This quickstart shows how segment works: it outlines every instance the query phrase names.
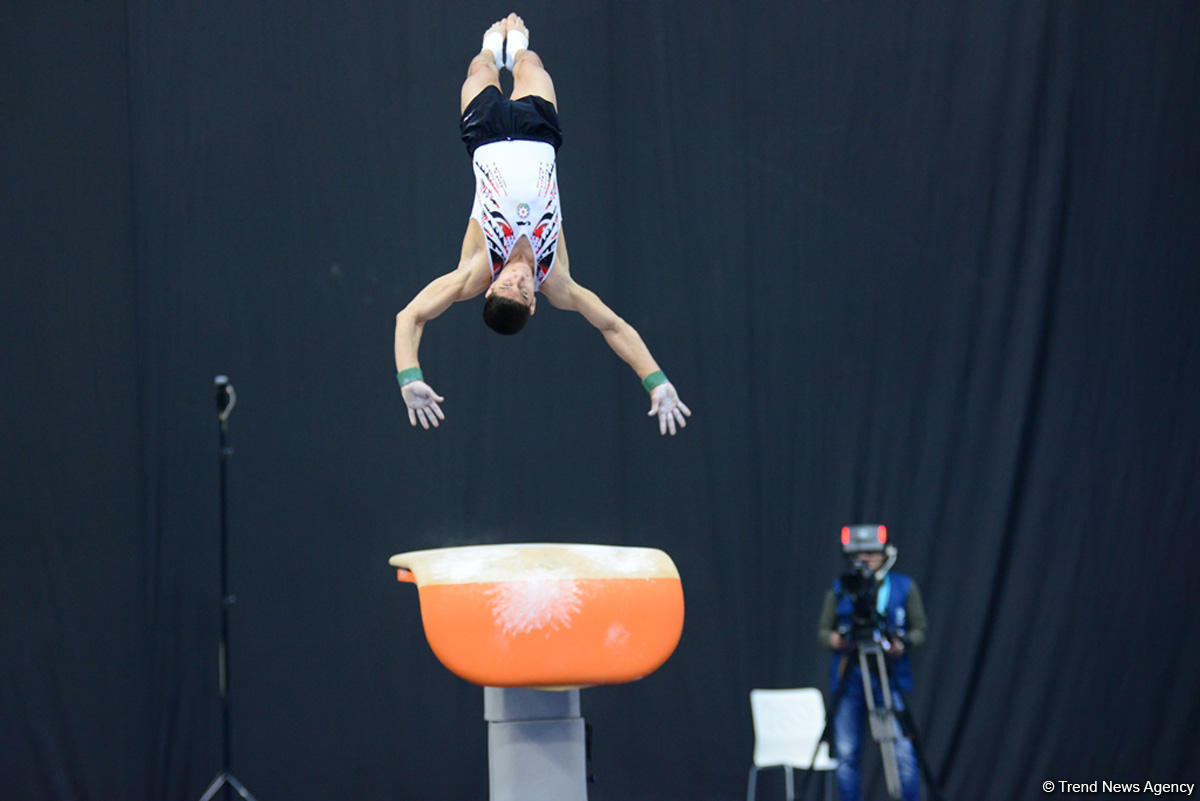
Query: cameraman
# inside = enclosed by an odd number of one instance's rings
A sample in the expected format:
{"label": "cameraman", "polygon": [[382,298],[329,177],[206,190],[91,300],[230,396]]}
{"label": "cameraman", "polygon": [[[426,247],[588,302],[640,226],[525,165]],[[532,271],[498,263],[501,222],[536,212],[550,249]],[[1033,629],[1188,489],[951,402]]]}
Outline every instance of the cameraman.
{"label": "cameraman", "polygon": [[[818,625],[818,638],[821,646],[831,650],[831,690],[834,706],[834,743],[838,765],[836,772],[840,801],[861,801],[859,767],[867,706],[855,644],[866,623],[886,654],[894,707],[898,714],[904,707],[901,693],[911,691],[913,683],[907,651],[923,644],[926,634],[926,616],[918,586],[910,576],[889,571],[877,577],[885,562],[886,529],[881,526],[853,526],[843,530],[843,551],[853,559],[854,576],[862,579],[853,593],[843,590],[843,579],[835,580],[833,588],[827,592]],[[896,743],[897,766],[904,801],[919,800],[918,768],[912,742],[903,736]],[[875,706],[884,705],[878,676],[871,675]]]}

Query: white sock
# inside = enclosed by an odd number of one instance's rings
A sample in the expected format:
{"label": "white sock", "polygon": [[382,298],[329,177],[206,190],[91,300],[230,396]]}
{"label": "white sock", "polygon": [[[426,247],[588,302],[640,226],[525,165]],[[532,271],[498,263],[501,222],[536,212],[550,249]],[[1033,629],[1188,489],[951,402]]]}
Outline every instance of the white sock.
{"label": "white sock", "polygon": [[504,43],[504,36],[498,31],[488,31],[483,38],[482,48],[493,52],[495,64],[498,70],[504,66],[504,60],[502,54]]}
{"label": "white sock", "polygon": [[510,30],[507,35],[505,51],[505,65],[511,72],[514,66],[516,54],[520,51],[528,49],[529,43],[529,39],[527,35],[517,30]]}

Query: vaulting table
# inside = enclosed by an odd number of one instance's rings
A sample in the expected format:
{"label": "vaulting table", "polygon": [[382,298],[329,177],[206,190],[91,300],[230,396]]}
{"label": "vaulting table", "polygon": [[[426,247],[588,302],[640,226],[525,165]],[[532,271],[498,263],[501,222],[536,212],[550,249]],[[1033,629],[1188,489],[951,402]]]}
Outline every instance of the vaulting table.
{"label": "vaulting table", "polygon": [[578,544],[529,543],[445,548],[396,554],[388,562],[398,569],[399,581],[416,583],[425,635],[436,656],[453,674],[484,687],[484,714],[488,723],[489,797],[492,801],[586,801],[584,722],[580,714],[579,689],[586,686],[630,682],[650,674],[669,658],[680,638],[685,610],[679,573],[669,556],[658,549]]}

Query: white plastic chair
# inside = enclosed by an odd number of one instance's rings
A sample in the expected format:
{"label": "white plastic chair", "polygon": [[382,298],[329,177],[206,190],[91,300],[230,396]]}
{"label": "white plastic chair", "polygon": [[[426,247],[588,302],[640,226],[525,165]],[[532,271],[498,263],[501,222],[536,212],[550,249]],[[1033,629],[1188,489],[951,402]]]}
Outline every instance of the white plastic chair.
{"label": "white plastic chair", "polygon": [[825,727],[825,712],[822,694],[817,688],[754,689],[749,693],[755,736],[753,760],[749,775],[747,801],[754,801],[756,790],[758,770],[771,767],[783,767],[785,771],[786,793],[787,801],[794,801],[793,769],[825,771],[825,798],[831,797],[832,772],[837,766],[837,762],[829,756],[827,743],[818,741]]}

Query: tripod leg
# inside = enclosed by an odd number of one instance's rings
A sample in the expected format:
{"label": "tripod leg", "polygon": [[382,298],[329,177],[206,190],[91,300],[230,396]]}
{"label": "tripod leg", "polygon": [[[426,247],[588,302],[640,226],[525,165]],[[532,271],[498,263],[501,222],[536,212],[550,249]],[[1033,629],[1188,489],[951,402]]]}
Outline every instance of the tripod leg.
{"label": "tripod leg", "polygon": [[253,796],[234,776],[230,775],[226,778],[228,782],[241,797],[247,801],[257,801]]}
{"label": "tripod leg", "polygon": [[217,775],[210,784],[201,797],[199,801],[210,801],[214,798],[216,794],[228,780],[230,778],[223,772]]}
{"label": "tripod leg", "polygon": [[850,682],[849,677],[845,675],[847,659],[843,657],[836,684],[833,689],[830,707],[826,710],[826,721],[821,735],[816,742],[811,756],[808,762],[809,768],[803,776],[800,794],[802,798],[808,798],[808,784],[811,776],[815,771],[811,768],[815,765],[822,741],[828,744],[830,755],[836,759],[839,756],[831,732],[835,718]]}
{"label": "tripod leg", "polygon": [[[884,771],[885,783],[889,797],[893,799],[901,799],[902,791],[896,749],[896,743],[894,737],[880,740],[881,756]],[[883,716],[880,721],[882,726],[894,725],[894,720],[887,716]]]}
{"label": "tripod leg", "polygon": [[880,747],[886,787],[890,798],[898,800],[901,796],[901,788],[896,751],[896,740],[899,735],[898,726],[892,707],[890,688],[887,677],[887,667],[881,650],[877,648],[871,651],[876,659],[876,669],[880,682],[882,706],[875,705],[874,691],[870,677],[867,653],[860,649],[859,656],[872,735]]}
{"label": "tripod leg", "polygon": [[926,760],[924,751],[912,713],[901,697],[898,705],[897,714],[902,724],[902,729],[909,741],[916,761],[921,773],[924,777],[934,801],[943,801],[944,797],[937,784],[931,767]]}

